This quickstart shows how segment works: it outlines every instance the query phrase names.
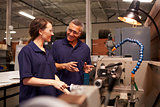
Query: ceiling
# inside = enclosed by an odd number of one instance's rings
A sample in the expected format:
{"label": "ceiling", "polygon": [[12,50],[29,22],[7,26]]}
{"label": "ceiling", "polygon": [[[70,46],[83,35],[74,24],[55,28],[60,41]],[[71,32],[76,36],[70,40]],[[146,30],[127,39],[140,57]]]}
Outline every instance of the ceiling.
{"label": "ceiling", "polygon": [[[23,11],[33,15],[33,16],[38,17],[44,17],[48,18],[53,21],[55,26],[58,26],[67,25],[72,19],[77,18],[81,20],[81,21],[85,23],[86,15],[86,0],[12,0],[11,20],[11,24],[14,28],[15,29],[28,28],[28,26],[31,21],[31,19],[29,19],[23,16],[18,13],[19,11]],[[92,20],[91,22],[95,24],[104,23],[117,23],[121,22],[117,19],[117,17],[125,12],[128,8],[130,4],[130,2],[122,2],[122,0],[91,0],[91,8]],[[0,30],[4,30],[5,29],[6,21],[6,1],[8,0],[1,0],[0,3]],[[155,1],[156,0],[153,0],[152,3],[141,3],[139,7],[148,13],[149,13]],[[142,13],[139,14],[142,16],[142,20],[145,21],[147,16]]]}

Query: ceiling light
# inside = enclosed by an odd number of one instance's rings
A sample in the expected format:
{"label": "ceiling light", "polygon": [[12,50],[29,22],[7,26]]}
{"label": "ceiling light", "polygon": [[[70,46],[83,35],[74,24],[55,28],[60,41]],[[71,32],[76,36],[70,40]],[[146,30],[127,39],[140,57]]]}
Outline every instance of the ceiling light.
{"label": "ceiling light", "polygon": [[123,14],[123,15],[118,17],[118,19],[126,23],[132,24],[135,25],[142,25],[141,19],[139,18],[138,14],[135,14],[135,13],[131,11],[127,11],[127,13]]}
{"label": "ceiling light", "polygon": [[[10,39],[13,39],[11,36]],[[5,37],[4,39],[6,39]]]}
{"label": "ceiling light", "polygon": [[[11,34],[15,34],[17,32],[15,31],[10,31]],[[5,33],[7,33],[6,31]]]}
{"label": "ceiling light", "polygon": [[140,2],[136,0],[132,2],[129,8],[130,9],[127,9],[126,13],[125,13],[122,15],[118,17],[118,19],[126,23],[132,24],[135,25],[142,25],[141,19],[139,18],[139,14],[138,9],[139,11]]}
{"label": "ceiling light", "polygon": [[35,17],[29,14],[22,11],[20,11],[19,14],[20,14],[31,19],[35,19]]}
{"label": "ceiling light", "polygon": [[146,12],[140,8],[140,1],[136,0],[133,0],[133,1],[130,6],[129,9],[127,9],[126,13],[122,15],[119,16],[118,19],[126,23],[132,24],[135,25],[142,25],[141,20],[139,14],[138,10],[139,11],[140,11],[150,18],[150,19],[155,27],[159,37],[160,39],[160,33],[157,25],[152,17]]}
{"label": "ceiling light", "polygon": [[[145,2],[149,3],[153,1],[154,0],[137,0],[141,2]],[[132,2],[134,0],[122,0],[125,2]]]}

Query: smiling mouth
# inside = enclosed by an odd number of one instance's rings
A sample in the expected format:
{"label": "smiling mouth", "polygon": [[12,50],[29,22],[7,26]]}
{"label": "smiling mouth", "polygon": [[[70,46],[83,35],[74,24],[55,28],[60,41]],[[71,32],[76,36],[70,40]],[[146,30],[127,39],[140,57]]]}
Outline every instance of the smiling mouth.
{"label": "smiling mouth", "polygon": [[69,38],[76,38],[74,36],[70,36],[69,34]]}

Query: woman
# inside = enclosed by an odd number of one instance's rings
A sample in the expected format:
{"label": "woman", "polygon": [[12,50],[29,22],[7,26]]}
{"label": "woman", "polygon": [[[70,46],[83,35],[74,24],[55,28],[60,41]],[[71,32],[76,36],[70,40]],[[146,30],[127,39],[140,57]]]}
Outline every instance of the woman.
{"label": "woman", "polygon": [[52,26],[51,22],[45,19],[39,18],[37,18],[33,20],[30,25],[29,33],[31,37],[29,44],[22,48],[22,49],[19,54],[18,59],[20,71],[20,93],[19,97],[20,97],[19,101],[21,104],[21,102],[34,97],[36,96],[45,95],[56,96],[56,89],[60,90],[63,92],[68,94],[69,92],[66,88],[68,87],[67,86],[64,82],[60,81],[58,77],[55,75],[56,71],[57,73],[55,65],[53,61],[52,55],[50,54],[48,50],[46,50],[43,46],[44,41],[50,42],[51,40],[51,36],[55,34],[53,34]]}

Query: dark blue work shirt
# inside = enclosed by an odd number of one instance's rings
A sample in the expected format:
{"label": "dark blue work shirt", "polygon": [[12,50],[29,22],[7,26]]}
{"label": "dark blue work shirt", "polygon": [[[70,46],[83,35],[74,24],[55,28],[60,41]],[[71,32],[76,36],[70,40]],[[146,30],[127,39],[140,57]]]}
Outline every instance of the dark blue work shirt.
{"label": "dark blue work shirt", "polygon": [[78,62],[77,66],[79,70],[79,72],[71,72],[67,70],[61,70],[57,72],[58,77],[59,75],[60,80],[65,82],[65,83],[69,85],[72,84],[79,84],[79,85],[83,84],[84,77],[84,73],[83,68],[85,62],[87,62],[87,64],[91,64],[90,54],[90,50],[88,46],[84,43],[79,40],[78,41],[77,45],[73,48],[71,44],[70,45],[67,39],[68,38],[66,38],[64,39],[63,39],[55,41],[52,47],[51,53],[53,54],[53,57],[56,63],[65,63],[73,61]]}
{"label": "dark blue work shirt", "polygon": [[54,63],[53,57],[49,52],[47,49],[46,52],[45,52],[41,50],[37,46],[32,40],[29,44],[22,48],[22,49],[19,54],[18,58],[20,71],[20,91],[19,98],[20,103],[23,101],[36,96],[45,95],[56,96],[56,89],[52,86],[45,86],[41,87],[35,86],[23,85],[23,84],[22,80],[27,77],[34,77],[44,79],[55,79],[56,68]]}

